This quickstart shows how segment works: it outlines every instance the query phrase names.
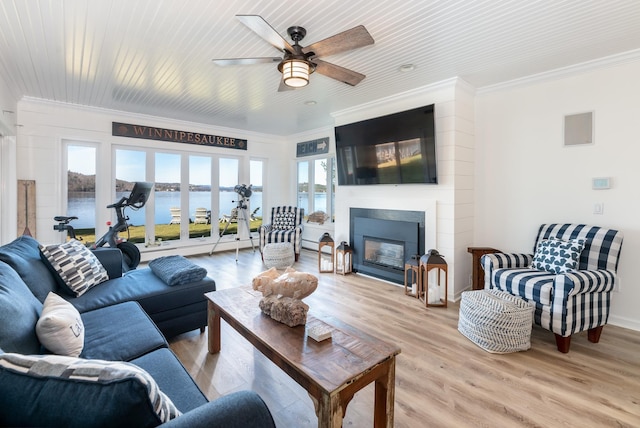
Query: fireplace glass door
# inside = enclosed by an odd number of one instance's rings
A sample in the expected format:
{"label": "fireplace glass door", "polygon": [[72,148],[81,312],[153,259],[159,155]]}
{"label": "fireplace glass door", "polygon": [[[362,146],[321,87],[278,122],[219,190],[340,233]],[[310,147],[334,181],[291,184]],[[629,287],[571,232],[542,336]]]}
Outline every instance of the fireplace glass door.
{"label": "fireplace glass door", "polygon": [[387,268],[404,270],[404,243],[400,241],[395,241],[364,236],[364,258],[363,262],[373,264]]}

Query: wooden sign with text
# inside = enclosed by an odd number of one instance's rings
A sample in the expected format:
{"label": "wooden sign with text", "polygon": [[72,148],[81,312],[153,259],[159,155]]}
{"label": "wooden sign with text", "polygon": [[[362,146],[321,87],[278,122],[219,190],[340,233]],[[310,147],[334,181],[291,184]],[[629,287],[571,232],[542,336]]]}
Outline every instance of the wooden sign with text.
{"label": "wooden sign with text", "polygon": [[243,139],[205,134],[194,132],[175,130],[123,123],[116,122],[112,122],[112,135],[115,136],[153,140],[192,144],[243,150],[247,150],[247,140]]}
{"label": "wooden sign with text", "polygon": [[329,136],[324,138],[318,139],[305,142],[297,143],[297,157],[312,156],[312,155],[328,153],[329,149]]}

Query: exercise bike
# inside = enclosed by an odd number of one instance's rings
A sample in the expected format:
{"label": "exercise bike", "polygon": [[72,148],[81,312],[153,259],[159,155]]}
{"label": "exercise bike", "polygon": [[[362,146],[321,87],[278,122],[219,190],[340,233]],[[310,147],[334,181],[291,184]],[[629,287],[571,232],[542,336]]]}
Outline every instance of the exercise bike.
{"label": "exercise bike", "polygon": [[[134,244],[128,241],[129,237],[129,226],[127,222],[130,218],[124,214],[125,208],[130,207],[137,210],[143,207],[146,203],[153,187],[153,183],[141,182],[136,182],[129,196],[123,197],[118,201],[107,206],[107,208],[112,208],[116,211],[117,221],[115,225],[110,225],[108,231],[91,246],[91,250],[107,245],[110,247],[120,249],[123,255],[123,259],[128,269],[133,270],[139,265],[141,257],[138,247]],[[78,217],[72,216],[56,216],[53,220],[60,222],[52,228],[61,232],[66,230],[70,238],[76,239],[74,228],[69,223]],[[120,238],[118,234],[127,230],[127,240]]]}

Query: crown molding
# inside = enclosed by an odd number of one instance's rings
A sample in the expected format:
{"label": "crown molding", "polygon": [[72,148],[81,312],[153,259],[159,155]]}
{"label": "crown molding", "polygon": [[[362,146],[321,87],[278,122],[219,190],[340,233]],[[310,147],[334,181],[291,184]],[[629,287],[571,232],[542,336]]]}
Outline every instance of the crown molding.
{"label": "crown molding", "polygon": [[478,88],[475,93],[478,95],[510,89],[562,78],[573,76],[587,72],[615,66],[628,63],[635,62],[640,60],[640,49],[637,49],[613,55],[560,68],[553,70],[503,82]]}
{"label": "crown molding", "polygon": [[[140,120],[144,123],[162,123],[167,127],[184,127],[188,129],[199,129],[206,133],[210,132],[224,134],[233,134],[248,140],[257,141],[280,141],[284,140],[284,136],[248,131],[243,129],[226,127],[164,117],[104,108],[50,100],[27,96],[24,96],[20,101],[55,107],[64,107],[95,114],[111,115],[115,121],[121,121],[114,118],[124,118],[122,121]],[[111,132],[111,127],[108,131]]]}
{"label": "crown molding", "polygon": [[405,109],[417,107],[422,104],[433,104],[445,99],[454,99],[456,90],[460,88],[461,81],[465,88],[471,87],[470,85],[458,77],[454,77],[386,97],[382,98],[350,108],[330,113],[336,123],[349,123],[353,121],[362,120],[369,117],[374,117]]}

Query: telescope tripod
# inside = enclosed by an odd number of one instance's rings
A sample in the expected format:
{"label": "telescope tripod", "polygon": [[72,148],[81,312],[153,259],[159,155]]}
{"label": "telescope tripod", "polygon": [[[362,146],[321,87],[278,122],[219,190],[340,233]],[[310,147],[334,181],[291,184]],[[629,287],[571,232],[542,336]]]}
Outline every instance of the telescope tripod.
{"label": "telescope tripod", "polygon": [[253,251],[255,253],[255,247],[253,242],[253,238],[251,234],[249,218],[247,215],[247,210],[248,208],[245,197],[237,201],[237,207],[232,212],[222,232],[220,232],[218,239],[209,253],[211,256],[218,244],[226,232],[231,223],[235,221],[237,225],[237,228],[235,236],[236,246],[236,254],[235,261],[238,262],[240,235],[240,225],[242,221],[245,225]]}

